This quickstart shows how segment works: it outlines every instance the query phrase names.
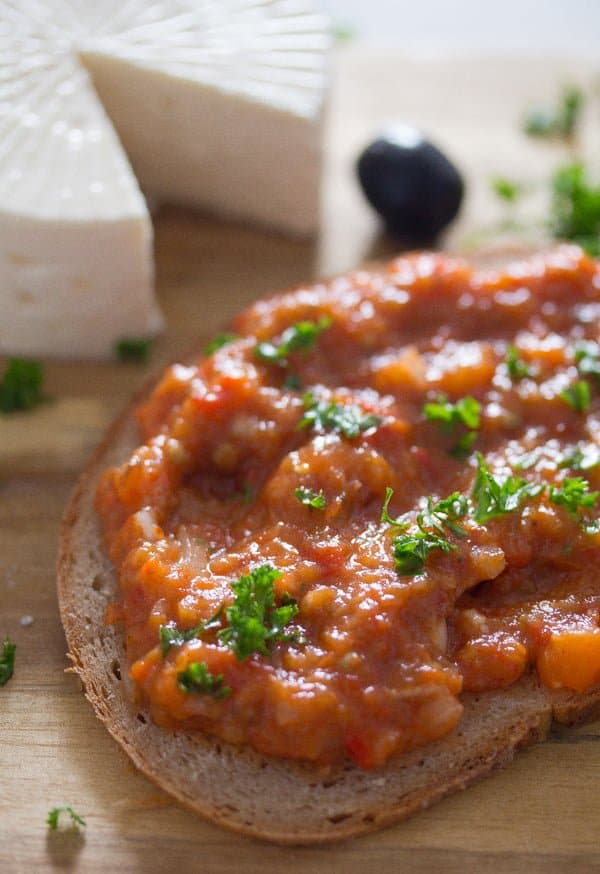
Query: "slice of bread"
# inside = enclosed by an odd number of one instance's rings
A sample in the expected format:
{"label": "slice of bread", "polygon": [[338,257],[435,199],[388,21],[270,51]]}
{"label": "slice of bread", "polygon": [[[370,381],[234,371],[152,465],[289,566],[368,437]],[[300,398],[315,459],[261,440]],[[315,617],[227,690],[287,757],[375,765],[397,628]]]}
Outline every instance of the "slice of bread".
{"label": "slice of bread", "polygon": [[350,764],[332,772],[260,755],[248,748],[236,747],[201,735],[179,731],[171,733],[156,727],[144,707],[133,707],[120,626],[104,624],[105,608],[117,598],[117,577],[104,552],[94,501],[97,478],[105,468],[125,462],[139,441],[133,411],[137,398],[120,420],[114,424],[86,468],[76,488],[63,521],[58,567],[58,586],[61,614],[73,663],[96,714],[142,772],[177,799],[211,821],[241,832],[277,842],[305,844],[332,841],[364,833],[397,821],[509,763],[518,748],[546,737],[553,718],[561,722],[574,722],[600,715],[600,689],[581,695],[543,689],[532,674],[506,690],[463,696],[466,711],[457,728],[446,738],[398,757],[379,769],[368,772]]}

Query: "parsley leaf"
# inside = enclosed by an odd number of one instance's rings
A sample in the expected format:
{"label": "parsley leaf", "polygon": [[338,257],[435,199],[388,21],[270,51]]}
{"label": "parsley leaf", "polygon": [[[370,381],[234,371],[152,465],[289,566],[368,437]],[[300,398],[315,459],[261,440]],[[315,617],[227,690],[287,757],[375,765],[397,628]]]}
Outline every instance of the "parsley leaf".
{"label": "parsley leaf", "polygon": [[434,504],[432,498],[428,498],[426,509],[417,516],[418,531],[406,533],[410,523],[399,518],[394,520],[389,513],[389,504],[394,493],[391,487],[386,487],[386,494],[380,517],[381,522],[389,524],[400,529],[401,533],[395,536],[392,542],[396,571],[403,576],[412,576],[422,570],[429,555],[435,548],[446,553],[457,549],[445,536],[445,528],[462,538],[466,532],[455,521],[465,516],[468,511],[468,501],[466,497],[456,492]]}
{"label": "parsley leaf", "polygon": [[504,177],[495,177],[490,180],[491,188],[498,198],[509,204],[514,204],[523,193],[523,185]]}
{"label": "parsley leaf", "polygon": [[425,403],[423,411],[428,420],[440,423],[441,427],[449,433],[458,425],[463,425],[471,429],[477,429],[480,425],[480,416],[481,406],[475,398],[468,396],[460,399],[454,404],[448,401],[446,397],[441,395],[436,402]]}
{"label": "parsley leaf", "polygon": [[519,357],[518,351],[515,346],[511,344],[507,349],[505,361],[508,373],[512,380],[517,381],[526,377],[531,376],[532,372],[530,367]]}
{"label": "parsley leaf", "polygon": [[297,427],[301,429],[310,427],[318,431],[333,430],[350,439],[355,439],[363,432],[376,427],[383,422],[381,418],[373,414],[368,414],[359,406],[355,404],[341,404],[334,401],[317,400],[311,392],[304,395],[303,401],[306,412]]}
{"label": "parsley leaf", "polygon": [[537,496],[544,490],[544,484],[536,483],[530,483],[518,476],[509,476],[501,483],[490,473],[489,468],[481,454],[477,453],[478,470],[472,489],[472,496],[475,505],[473,515],[477,522],[484,523],[496,517],[510,513],[518,509],[525,499]]}
{"label": "parsley leaf", "polygon": [[188,665],[184,671],[178,673],[177,678],[177,684],[179,689],[188,694],[192,693],[208,695],[212,697],[216,700],[222,700],[230,695],[233,690],[229,687],[224,685],[224,674],[215,675],[211,674],[206,663],[202,662],[193,662]]}
{"label": "parsley leaf", "polygon": [[338,24],[334,24],[332,28],[332,36],[336,42],[346,44],[352,41],[356,38],[356,31],[353,26],[345,23],[340,23]]}
{"label": "parsley leaf", "polygon": [[394,494],[394,490],[389,485],[386,489],[385,497],[380,516],[380,523],[386,523],[404,530],[408,529],[410,522],[403,520],[399,517],[395,519],[389,515],[389,505]]}
{"label": "parsley leaf", "polygon": [[450,449],[450,453],[455,459],[459,460],[467,458],[477,437],[476,431],[470,431],[460,437],[454,446]]}
{"label": "parsley leaf", "polygon": [[66,805],[52,808],[48,814],[46,822],[51,830],[57,830],[59,823],[59,819],[62,813],[68,814],[71,820],[70,824],[72,828],[78,828],[82,826],[86,826],[85,820],[78,814],[74,810],[71,806]]}
{"label": "parsley leaf", "polygon": [[115,343],[115,353],[119,361],[123,362],[142,363],[147,362],[149,357],[152,343],[151,339],[143,338],[123,338]]}
{"label": "parsley leaf", "polygon": [[297,374],[293,373],[289,373],[283,382],[283,387],[292,391],[298,391],[302,390],[302,384],[300,378]]}
{"label": "parsley leaf", "polygon": [[259,342],[254,350],[254,354],[259,360],[269,363],[274,363],[284,367],[288,366],[288,356],[294,351],[306,351],[313,347],[319,335],[325,330],[331,326],[331,318],[323,317],[317,322],[306,320],[298,322],[286,329],[282,334],[278,343],[267,341]]}
{"label": "parsley leaf", "polygon": [[393,552],[397,573],[402,576],[413,576],[422,570],[431,551],[438,549],[446,553],[456,549],[447,539],[423,530],[419,530],[410,534],[401,534],[394,538],[393,545]]}
{"label": "parsley leaf", "polygon": [[234,333],[226,332],[224,333],[220,333],[215,336],[213,340],[206,344],[204,351],[205,355],[209,356],[221,348],[237,340],[238,336]]}
{"label": "parsley leaf", "polygon": [[3,644],[2,654],[0,657],[0,687],[5,685],[13,675],[14,671],[15,654],[16,650],[16,644],[6,638]]}
{"label": "parsley leaf", "polygon": [[426,403],[423,407],[423,413],[428,420],[438,423],[443,431],[447,434],[451,434],[459,427],[464,426],[472,432],[461,436],[449,453],[458,459],[465,458],[469,453],[477,436],[475,432],[480,428],[481,405],[476,399],[470,396],[466,396],[460,399],[455,403],[451,403],[444,395],[440,395],[437,401]]}
{"label": "parsley leaf", "polygon": [[184,631],[178,629],[174,622],[159,626],[159,642],[161,653],[164,658],[172,646],[180,646],[189,641],[199,637],[206,632],[220,627],[222,623],[222,617],[224,608],[222,605],[212,617],[192,628]]}
{"label": "parsley leaf", "polygon": [[583,94],[579,88],[573,86],[569,86],[564,88],[557,106],[553,109],[543,108],[535,108],[527,115],[524,124],[524,130],[529,136],[540,137],[556,137],[568,140],[575,132],[584,102]]}
{"label": "parsley leaf", "polygon": [[322,489],[318,492],[306,487],[301,486],[295,489],[294,494],[298,501],[302,504],[312,509],[324,509],[326,506],[326,501]]}
{"label": "parsley leaf", "polygon": [[268,644],[272,641],[277,640],[287,641],[297,639],[297,634],[284,632],[284,628],[298,612],[298,607],[293,599],[285,597],[281,606],[276,607],[274,581],[281,576],[281,572],[269,564],[265,564],[242,576],[238,582],[231,584],[236,598],[224,611],[229,625],[218,632],[218,639],[233,649],[238,660],[243,661],[255,652],[269,654]]}
{"label": "parsley leaf", "polygon": [[452,532],[455,536],[464,537],[465,533],[463,528],[455,523],[468,513],[468,499],[459,492],[454,492],[446,498],[439,501],[434,504],[431,497],[427,498],[426,509],[417,518],[420,528],[431,528],[439,534],[443,536],[445,527]]}
{"label": "parsley leaf", "polygon": [[0,382],[0,412],[5,413],[28,410],[41,403],[44,399],[42,388],[44,377],[42,365],[36,361],[19,358],[13,358],[8,361],[7,367]]}
{"label": "parsley leaf", "polygon": [[549,500],[554,504],[565,507],[568,512],[576,515],[579,508],[586,509],[591,508],[596,505],[600,492],[596,491],[590,491],[589,486],[586,480],[580,477],[565,478],[559,486],[550,486]]}
{"label": "parsley leaf", "polygon": [[584,377],[593,377],[600,387],[600,348],[597,343],[590,341],[578,343],[575,350],[575,359],[580,375]]}
{"label": "parsley leaf", "polygon": [[588,180],[584,164],[574,163],[559,168],[552,178],[551,223],[551,230],[554,237],[579,243],[591,256],[600,257],[600,186],[595,186]]}
{"label": "parsley leaf", "polygon": [[563,400],[577,412],[588,412],[591,401],[591,395],[589,383],[585,380],[579,380],[560,393],[560,398]]}

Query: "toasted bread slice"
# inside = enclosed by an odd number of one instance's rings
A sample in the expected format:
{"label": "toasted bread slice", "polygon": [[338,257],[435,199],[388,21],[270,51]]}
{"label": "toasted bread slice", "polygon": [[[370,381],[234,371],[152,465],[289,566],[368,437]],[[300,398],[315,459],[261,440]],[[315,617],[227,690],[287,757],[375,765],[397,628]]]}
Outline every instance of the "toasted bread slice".
{"label": "toasted bread slice", "polygon": [[63,520],[58,569],[58,586],[60,607],[71,658],[97,716],[143,773],[181,802],[208,819],[233,830],[280,843],[306,844],[331,841],[358,835],[398,821],[509,763],[518,748],[545,738],[552,721],[573,722],[600,715],[600,689],[581,695],[544,689],[532,674],[507,689],[462,697],[465,712],[456,730],[441,740],[398,757],[379,769],[367,772],[351,764],[327,773],[305,764],[267,758],[246,747],[237,747],[199,734],[159,729],[143,707],[135,707],[128,681],[122,634],[119,626],[103,624],[106,606],[117,598],[118,583],[112,566],[104,553],[99,522],[93,505],[98,476],[108,467],[125,462],[139,441],[132,405],[112,427],[81,476]]}

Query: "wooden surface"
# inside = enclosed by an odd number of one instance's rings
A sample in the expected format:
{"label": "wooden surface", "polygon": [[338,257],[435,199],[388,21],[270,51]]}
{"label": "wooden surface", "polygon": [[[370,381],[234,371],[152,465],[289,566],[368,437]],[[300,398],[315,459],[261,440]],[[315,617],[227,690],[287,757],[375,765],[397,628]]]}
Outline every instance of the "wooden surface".
{"label": "wooden surface", "polygon": [[[523,752],[507,770],[395,828],[337,846],[310,849],[278,848],[229,834],[192,816],[137,774],[93,714],[73,675],[62,673],[68,665],[54,588],[54,566],[59,520],[75,476],[108,422],[151,371],[209,337],[246,303],[261,294],[391,253],[394,246],[378,235],[376,222],[363,202],[353,178],[353,158],[383,119],[412,119],[429,130],[469,173],[471,196],[449,242],[454,245],[497,216],[484,182],[491,173],[537,177],[561,157],[554,147],[534,146],[519,135],[517,119],[529,101],[551,95],[564,79],[587,78],[589,72],[573,63],[525,62],[408,63],[391,55],[350,49],[337,58],[327,141],[324,231],[317,246],[299,243],[216,222],[176,209],[164,209],[156,218],[158,288],[170,328],[157,344],[150,366],[49,363],[48,391],[54,400],[33,413],[0,418],[0,638],[7,633],[18,645],[15,677],[0,692],[0,873],[62,870],[81,872],[259,872],[350,874],[379,871],[442,872],[586,872],[600,869],[600,725],[556,732],[551,742]],[[51,806],[71,803],[88,821],[82,835],[48,833],[44,820]],[[27,614],[35,620],[29,628],[19,622]]]}

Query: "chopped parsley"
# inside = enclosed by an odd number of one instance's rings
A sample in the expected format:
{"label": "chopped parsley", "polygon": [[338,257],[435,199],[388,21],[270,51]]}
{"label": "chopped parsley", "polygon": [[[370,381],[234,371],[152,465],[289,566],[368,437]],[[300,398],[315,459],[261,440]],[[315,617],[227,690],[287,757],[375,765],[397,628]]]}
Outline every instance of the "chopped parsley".
{"label": "chopped parsley", "polygon": [[70,817],[70,826],[73,828],[86,827],[86,822],[81,815],[75,812],[71,806],[66,805],[52,808],[48,814],[46,822],[50,829],[54,831],[58,829],[60,816],[64,813]]}
{"label": "chopped parsley", "polygon": [[301,486],[295,489],[294,494],[297,500],[302,504],[312,509],[324,509],[326,506],[326,500],[322,489],[318,492],[306,487]]}
{"label": "chopped parsley", "polygon": [[298,425],[298,429],[309,428],[322,432],[329,430],[337,432],[350,439],[356,439],[361,433],[376,427],[381,423],[382,419],[374,414],[367,414],[358,404],[340,404],[335,401],[317,400],[311,392],[304,394],[303,401],[306,413]]}
{"label": "chopped parsley", "polygon": [[5,685],[13,675],[14,669],[16,646],[8,637],[4,641],[0,658],[0,687]]}
{"label": "chopped parsley", "polygon": [[380,515],[380,522],[406,530],[409,526],[409,522],[404,520],[399,517],[395,519],[389,514],[389,505],[394,494],[394,490],[390,487],[386,487],[386,492]]}
{"label": "chopped parsley", "polygon": [[211,674],[205,662],[193,662],[188,665],[184,671],[178,673],[177,678],[177,684],[179,689],[188,694],[192,693],[208,695],[218,700],[222,700],[230,695],[232,691],[230,687],[224,685],[224,674],[215,675]]}
{"label": "chopped parsley", "polygon": [[172,646],[180,646],[189,641],[198,638],[205,632],[222,627],[222,619],[223,607],[220,607],[212,617],[196,626],[190,629],[184,631],[179,629],[174,623],[159,626],[159,642],[161,653],[164,658]]}
{"label": "chopped parsley", "polygon": [[466,497],[456,492],[434,504],[432,498],[428,498],[426,509],[417,515],[417,530],[407,534],[409,523],[401,518],[395,519],[389,515],[389,504],[394,492],[388,486],[380,517],[381,521],[399,529],[401,533],[397,534],[392,542],[396,571],[400,576],[413,576],[422,570],[430,553],[436,549],[446,553],[455,550],[456,546],[447,539],[445,529],[460,537],[464,536],[464,530],[457,524],[457,520],[465,516],[468,511],[468,501]]}
{"label": "chopped parsley", "polygon": [[460,427],[465,427],[469,429],[469,433],[462,435],[449,452],[456,458],[464,458],[468,455],[477,436],[476,432],[480,425],[481,404],[472,396],[466,396],[460,399],[455,403],[451,402],[442,394],[436,402],[426,403],[423,407],[423,412],[427,420],[438,423],[445,434],[450,434]]}
{"label": "chopped parsley", "polygon": [[5,413],[28,410],[41,403],[45,399],[42,390],[44,378],[43,366],[39,362],[21,358],[13,358],[8,361],[6,369],[0,383],[0,412]]}
{"label": "chopped parsley", "polygon": [[472,496],[474,503],[473,516],[477,522],[484,523],[492,519],[512,512],[518,509],[525,499],[537,496],[544,490],[544,484],[538,483],[530,483],[521,477],[510,475],[501,483],[490,473],[489,468],[481,454],[477,453],[478,470],[472,489]]}
{"label": "chopped parsley", "polygon": [[444,528],[449,529],[456,537],[464,537],[465,533],[463,528],[457,524],[457,520],[467,515],[469,507],[467,498],[459,492],[454,492],[446,498],[438,501],[434,504],[431,497],[427,498],[426,509],[417,518],[418,523],[421,528],[431,528],[440,535],[444,535]]}
{"label": "chopped parsley", "polygon": [[576,515],[579,509],[588,509],[592,508],[596,505],[600,492],[596,491],[590,491],[589,485],[585,479],[580,477],[565,478],[559,486],[550,486],[549,500],[556,505],[564,507],[570,513]]}
{"label": "chopped parsley", "polygon": [[457,425],[463,425],[471,429],[477,429],[480,425],[480,416],[481,406],[475,398],[468,396],[460,399],[454,404],[448,401],[445,396],[439,396],[438,401],[424,404],[423,411],[427,419],[438,423],[448,432],[452,431]]}
{"label": "chopped parsley", "polygon": [[552,195],[551,206],[551,231],[555,238],[569,240],[578,244],[594,257],[600,257],[600,185],[595,185],[587,178],[587,171],[582,163],[572,163],[558,169],[551,180]]}
{"label": "chopped parsley", "polygon": [[[285,628],[298,612],[296,601],[285,594],[277,606],[274,581],[281,576],[281,571],[266,563],[242,577],[231,585],[236,598],[228,606],[222,605],[211,618],[190,629],[181,631],[173,622],[159,627],[159,645],[164,658],[172,646],[179,646],[208,632],[218,629],[216,636],[218,640],[233,649],[238,660],[243,661],[255,652],[267,655],[269,651],[268,646],[273,640],[302,642],[301,636],[294,630],[287,632]],[[194,676],[178,679],[179,685],[203,683],[203,669],[193,667]],[[204,691],[212,694],[220,689],[207,687]]]}
{"label": "chopped parsley", "polygon": [[332,33],[333,37],[336,42],[346,44],[352,41],[356,38],[356,31],[354,26],[344,23],[333,24]]}
{"label": "chopped parsley", "polygon": [[467,458],[470,453],[474,443],[477,438],[477,431],[470,431],[460,437],[457,441],[455,445],[451,448],[450,453],[455,459],[459,460]]}
{"label": "chopped parsley", "polygon": [[509,375],[512,380],[517,381],[529,376],[532,374],[531,368],[520,357],[518,351],[515,346],[511,344],[507,349],[505,360],[506,367]]}
{"label": "chopped parsley", "polygon": [[508,204],[513,204],[519,199],[523,192],[523,186],[519,183],[504,177],[495,177],[490,180],[490,184],[493,192],[498,198]]}
{"label": "chopped parsley", "polygon": [[555,108],[536,108],[529,112],[524,121],[524,132],[530,136],[544,138],[556,138],[569,139],[575,132],[584,103],[584,97],[580,89],[574,86],[565,87]]}
{"label": "chopped parsley", "polygon": [[254,350],[254,354],[259,360],[269,363],[273,363],[285,367],[289,364],[288,357],[292,352],[301,351],[307,351],[313,347],[319,335],[325,330],[331,326],[331,318],[323,317],[316,322],[308,320],[300,321],[286,329],[282,334],[278,343],[274,343],[270,341],[263,341],[257,344]]}
{"label": "chopped parsley", "polygon": [[283,387],[290,390],[294,391],[298,391],[302,390],[302,384],[300,378],[297,374],[293,373],[289,373],[283,382]]}
{"label": "chopped parsley", "polygon": [[413,533],[399,534],[393,539],[393,553],[397,573],[402,576],[413,576],[422,570],[429,555],[433,550],[437,549],[447,553],[457,548],[445,538],[428,531],[420,529]]}
{"label": "chopped parsley", "polygon": [[281,606],[276,606],[274,583],[281,575],[280,571],[267,563],[242,576],[238,582],[231,584],[235,596],[234,601],[224,610],[228,625],[217,633],[218,639],[233,649],[237,659],[241,662],[257,651],[265,655],[269,653],[268,644],[278,640],[283,641],[298,640],[298,635],[293,632],[285,632],[285,628],[298,612],[297,602],[287,596],[283,597]]}
{"label": "chopped parsley", "polygon": [[144,338],[123,338],[115,343],[115,353],[119,361],[135,363],[144,363],[148,361],[151,349],[151,340]]}
{"label": "chopped parsley", "polygon": [[577,344],[575,351],[575,359],[579,373],[582,377],[590,377],[594,379],[599,386],[600,384],[600,348],[597,343],[591,341],[588,341]]}
{"label": "chopped parsley", "polygon": [[217,334],[204,348],[205,355],[210,355],[227,345],[237,340],[238,336],[233,333],[226,332]]}
{"label": "chopped parsley", "polygon": [[577,412],[587,412],[590,406],[591,398],[590,386],[587,380],[579,380],[560,393],[560,398]]}

